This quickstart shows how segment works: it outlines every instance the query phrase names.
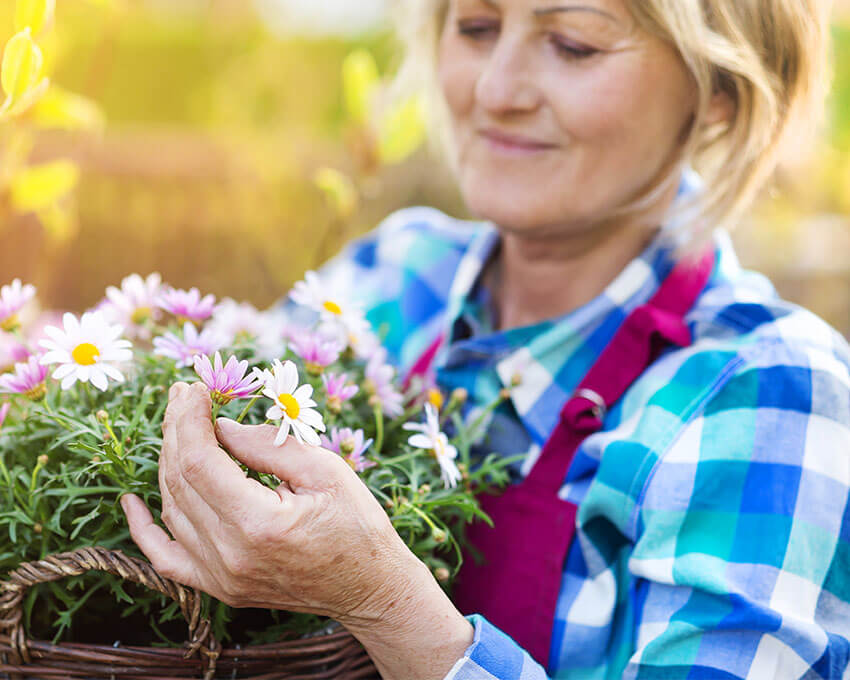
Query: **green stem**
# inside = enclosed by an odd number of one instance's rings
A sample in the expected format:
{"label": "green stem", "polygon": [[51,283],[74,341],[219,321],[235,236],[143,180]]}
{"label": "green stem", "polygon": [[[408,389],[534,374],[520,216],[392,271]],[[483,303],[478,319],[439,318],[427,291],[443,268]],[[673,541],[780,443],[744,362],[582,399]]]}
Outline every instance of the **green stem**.
{"label": "green stem", "polygon": [[374,411],[376,430],[375,442],[373,448],[375,455],[380,455],[383,443],[384,435],[384,418],[381,406],[376,404],[374,407]]}
{"label": "green stem", "polygon": [[249,402],[242,411],[236,420],[237,423],[242,423],[247,414],[256,402],[262,395],[255,395]]}

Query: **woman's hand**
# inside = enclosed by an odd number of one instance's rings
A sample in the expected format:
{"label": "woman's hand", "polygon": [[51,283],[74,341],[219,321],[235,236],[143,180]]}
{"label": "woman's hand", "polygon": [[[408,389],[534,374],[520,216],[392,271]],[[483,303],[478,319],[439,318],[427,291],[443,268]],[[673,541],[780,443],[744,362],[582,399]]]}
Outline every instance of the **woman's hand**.
{"label": "woman's hand", "polygon": [[[202,590],[235,607],[262,607],[314,613],[337,619],[362,641],[386,678],[442,678],[472,641],[472,628],[450,603],[425,566],[407,549],[377,501],[345,461],[333,453],[289,440],[282,448],[272,445],[277,429],[271,426],[244,426],[221,420],[214,429],[210,419],[210,398],[203,384],[172,386],[164,423],[159,477],[163,503],[162,519],[174,539],[155,523],[143,501],[132,494],[121,498],[133,538],[161,575]],[[284,482],[274,491],[247,477],[219,444],[251,469],[275,474]]]}

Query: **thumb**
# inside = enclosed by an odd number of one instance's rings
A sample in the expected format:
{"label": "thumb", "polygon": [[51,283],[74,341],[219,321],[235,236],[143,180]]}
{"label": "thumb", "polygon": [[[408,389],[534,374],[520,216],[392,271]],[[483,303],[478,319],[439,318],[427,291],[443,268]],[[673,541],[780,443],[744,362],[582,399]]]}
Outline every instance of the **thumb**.
{"label": "thumb", "polygon": [[325,490],[333,483],[337,455],[318,447],[301,444],[290,436],[280,447],[273,444],[279,429],[271,425],[243,425],[226,418],[217,418],[215,428],[216,436],[220,444],[235,458],[250,468],[258,472],[274,474],[296,492],[301,488],[319,490]]}

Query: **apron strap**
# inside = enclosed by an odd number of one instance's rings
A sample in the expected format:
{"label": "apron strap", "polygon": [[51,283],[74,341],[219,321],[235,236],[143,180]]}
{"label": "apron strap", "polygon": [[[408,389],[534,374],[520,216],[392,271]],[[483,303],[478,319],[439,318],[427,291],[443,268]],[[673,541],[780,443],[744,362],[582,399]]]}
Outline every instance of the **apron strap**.
{"label": "apron strap", "polygon": [[691,343],[691,334],[684,319],[707,284],[715,264],[715,252],[711,250],[696,260],[691,258],[681,261],[664,281],[649,302],[637,308],[628,316],[563,408],[558,422],[535,464],[523,483],[540,489],[542,493],[558,493],[566,476],[576,450],[586,437],[601,429],[605,415],[669,343],[684,347]]}

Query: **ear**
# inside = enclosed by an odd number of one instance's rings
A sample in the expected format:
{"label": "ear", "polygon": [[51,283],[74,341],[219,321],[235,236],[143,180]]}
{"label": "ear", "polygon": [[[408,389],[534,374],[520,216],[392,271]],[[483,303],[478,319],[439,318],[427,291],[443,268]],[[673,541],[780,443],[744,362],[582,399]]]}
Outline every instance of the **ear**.
{"label": "ear", "polygon": [[725,90],[719,89],[713,95],[709,103],[705,118],[705,124],[711,126],[726,123],[731,123],[736,113],[737,106],[732,96]]}

